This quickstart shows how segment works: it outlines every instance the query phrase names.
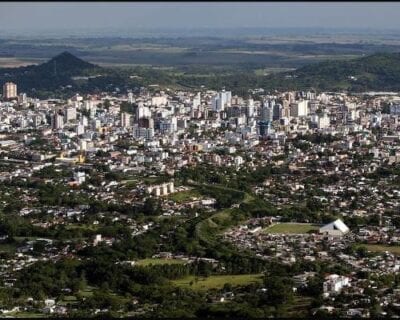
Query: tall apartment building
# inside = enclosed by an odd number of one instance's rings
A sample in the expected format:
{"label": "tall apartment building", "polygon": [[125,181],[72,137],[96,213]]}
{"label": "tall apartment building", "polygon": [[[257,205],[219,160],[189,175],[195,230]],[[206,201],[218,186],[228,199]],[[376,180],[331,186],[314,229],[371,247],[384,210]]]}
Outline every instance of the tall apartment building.
{"label": "tall apartment building", "polygon": [[65,110],[65,122],[70,122],[68,121],[76,120],[77,116],[76,108],[74,107],[67,107]]}
{"label": "tall apartment building", "polygon": [[291,104],[290,115],[293,117],[303,117],[308,115],[308,102],[307,100],[303,100],[303,101],[296,102]]}
{"label": "tall apartment building", "polygon": [[224,91],[220,92],[212,98],[212,110],[217,112],[225,110],[226,107],[230,107],[231,106],[231,102],[232,96],[231,91],[227,91],[223,90]]}
{"label": "tall apartment building", "polygon": [[3,86],[3,98],[6,99],[17,98],[17,85],[11,82],[6,82]]}
{"label": "tall apartment building", "polygon": [[130,119],[131,121],[131,117],[129,113],[123,112],[121,114],[121,127],[122,127],[126,128],[131,126]]}
{"label": "tall apartment building", "polygon": [[52,117],[52,128],[55,129],[62,129],[64,125],[64,116],[57,113]]}

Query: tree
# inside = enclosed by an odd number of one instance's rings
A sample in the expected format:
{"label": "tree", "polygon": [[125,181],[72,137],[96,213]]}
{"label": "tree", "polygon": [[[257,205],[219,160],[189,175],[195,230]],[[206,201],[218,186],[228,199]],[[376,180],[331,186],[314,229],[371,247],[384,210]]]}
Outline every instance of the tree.
{"label": "tree", "polygon": [[289,302],[293,300],[293,283],[291,278],[285,277],[273,276],[269,276],[264,279],[265,286],[267,290],[267,304],[276,305],[280,305]]}
{"label": "tree", "polygon": [[156,215],[161,213],[161,209],[160,202],[156,199],[152,197],[148,197],[145,201],[143,207],[143,213],[146,215]]}

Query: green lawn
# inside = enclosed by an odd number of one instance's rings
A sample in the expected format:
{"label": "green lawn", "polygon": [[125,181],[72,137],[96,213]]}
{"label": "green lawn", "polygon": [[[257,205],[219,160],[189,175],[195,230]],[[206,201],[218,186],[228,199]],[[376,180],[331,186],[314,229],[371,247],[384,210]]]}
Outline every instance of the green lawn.
{"label": "green lawn", "polygon": [[138,182],[138,180],[136,179],[133,179],[129,180],[124,180],[120,182],[125,185],[125,187],[131,188],[135,188],[137,186]]}
{"label": "green lawn", "polygon": [[400,255],[400,246],[392,246],[380,244],[361,244],[357,246],[360,247],[365,247],[370,251],[379,253],[387,251],[393,254],[395,254]]}
{"label": "green lawn", "polygon": [[194,290],[200,290],[200,291],[212,289],[219,289],[223,288],[224,284],[230,284],[233,286],[239,286],[257,282],[261,284],[263,275],[261,274],[246,274],[244,275],[214,275],[207,277],[198,277],[196,282],[196,276],[189,276],[182,279],[171,281],[173,285],[177,286],[182,287],[190,288]]}
{"label": "green lawn", "polygon": [[69,304],[76,304],[78,300],[76,296],[72,296],[72,295],[70,296],[65,296],[62,301],[58,302],[59,305],[65,306]]}
{"label": "green lawn", "polygon": [[94,231],[98,229],[99,229],[100,226],[99,225],[89,224],[69,224],[65,226],[66,231],[67,230],[70,230],[79,229],[83,231]]}
{"label": "green lawn", "polygon": [[201,196],[201,195],[198,191],[191,189],[193,190],[182,191],[174,193],[168,196],[169,198],[170,199],[178,203],[182,203],[193,200],[191,199],[194,198],[200,198]]}
{"label": "green lawn", "polygon": [[187,262],[185,260],[175,259],[171,259],[153,258],[147,258],[149,259],[144,259],[136,261],[135,265],[140,266],[158,265],[167,264],[183,264]]}
{"label": "green lawn", "polygon": [[96,287],[86,286],[87,287],[83,290],[80,290],[78,294],[81,297],[91,297],[93,295],[93,291],[95,288]]}
{"label": "green lawn", "polygon": [[11,313],[4,315],[4,318],[8,317],[19,318],[44,318],[48,317],[48,315],[39,313],[29,312],[19,312],[17,313]]}
{"label": "green lawn", "polygon": [[263,232],[267,233],[276,234],[304,234],[308,233],[312,231],[317,231],[319,228],[319,226],[313,224],[299,223],[280,223],[273,225],[263,230]]}

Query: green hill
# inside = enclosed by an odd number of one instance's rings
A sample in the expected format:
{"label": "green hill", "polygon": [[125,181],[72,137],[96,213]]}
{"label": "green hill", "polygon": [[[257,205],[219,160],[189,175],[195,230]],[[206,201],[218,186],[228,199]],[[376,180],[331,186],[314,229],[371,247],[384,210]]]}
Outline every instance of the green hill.
{"label": "green hill", "polygon": [[17,68],[6,68],[0,69],[0,83],[11,81],[17,83],[19,91],[29,92],[33,89],[47,91],[55,90],[61,86],[74,85],[72,77],[79,76],[88,76],[102,71],[102,69],[96,65],[92,64],[80,59],[68,52],[64,52],[49,60],[49,61],[39,65],[33,65]]}
{"label": "green hill", "polygon": [[265,79],[268,84],[277,88],[303,89],[314,88],[322,90],[347,90],[357,92],[372,90],[387,91],[400,91],[400,53],[378,53],[373,55],[351,60],[343,61],[328,61],[304,66],[294,71],[270,76]]}

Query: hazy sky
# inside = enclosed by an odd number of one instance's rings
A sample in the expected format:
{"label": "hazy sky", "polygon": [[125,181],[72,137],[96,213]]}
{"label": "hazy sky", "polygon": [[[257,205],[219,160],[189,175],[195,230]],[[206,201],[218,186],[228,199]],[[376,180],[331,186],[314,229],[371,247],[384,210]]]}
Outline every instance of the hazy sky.
{"label": "hazy sky", "polygon": [[274,2],[270,3],[250,2],[233,3],[227,2],[174,2],[141,2],[78,2],[74,3],[60,2],[0,2],[0,29],[4,32],[13,30],[24,31],[51,31],[55,29],[66,29],[70,30],[83,29],[93,30],[98,29],[170,28],[216,28],[259,27],[273,28],[294,27],[357,28],[400,29],[400,3],[392,2],[378,2],[374,3],[350,2],[345,3],[337,2],[328,3],[304,2],[299,3],[287,2]]}

